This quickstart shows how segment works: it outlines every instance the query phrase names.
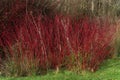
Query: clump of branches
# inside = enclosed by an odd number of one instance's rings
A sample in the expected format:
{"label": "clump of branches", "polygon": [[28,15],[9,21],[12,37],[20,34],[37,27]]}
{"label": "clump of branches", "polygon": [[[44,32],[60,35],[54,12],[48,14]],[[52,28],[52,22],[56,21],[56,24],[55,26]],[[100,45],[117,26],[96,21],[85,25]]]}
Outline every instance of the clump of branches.
{"label": "clump of branches", "polygon": [[[113,48],[110,43],[111,43],[113,34],[114,32],[114,27],[111,27],[108,20],[103,20],[105,21],[101,24],[96,18],[92,19],[88,17],[80,18],[77,20],[73,20],[70,16],[66,17],[66,16],[57,15],[53,18],[47,17],[49,16],[44,16],[40,15],[36,17],[33,16],[33,14],[26,14],[19,25],[15,21],[14,24],[5,29],[0,35],[0,45],[3,49],[5,56],[11,58],[10,60],[11,60],[16,64],[12,64],[17,66],[16,69],[19,73],[17,67],[22,71],[28,73],[29,73],[29,69],[28,72],[25,70],[28,68],[36,68],[44,70],[51,69],[55,69],[58,67],[60,68],[64,66],[65,68],[66,64],[65,63],[66,59],[65,57],[70,55],[71,54],[75,54],[75,59],[76,57],[78,61],[79,60],[81,59],[80,65],[81,69],[86,69],[92,71],[93,71],[97,70],[99,66],[109,55],[113,49]],[[29,64],[25,64],[24,60],[27,61],[32,61],[27,63]],[[79,53],[80,51],[80,57],[78,57]],[[12,68],[12,65],[8,67]],[[36,64],[31,64],[33,62]],[[24,68],[21,67],[25,66],[24,67]]]}

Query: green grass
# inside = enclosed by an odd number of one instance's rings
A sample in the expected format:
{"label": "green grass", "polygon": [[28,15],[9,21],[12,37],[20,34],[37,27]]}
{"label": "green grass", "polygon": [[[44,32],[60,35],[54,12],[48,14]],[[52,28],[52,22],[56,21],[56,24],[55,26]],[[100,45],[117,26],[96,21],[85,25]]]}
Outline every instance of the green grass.
{"label": "green grass", "polygon": [[11,77],[0,77],[0,80],[120,80],[120,58],[116,58],[118,59],[114,59],[110,60],[110,59],[104,62],[101,66],[99,70],[94,73],[93,73],[86,71],[82,71],[82,72],[81,74],[77,74],[73,72],[67,71],[61,71],[58,73],[53,72],[49,72],[48,74],[41,76],[24,77],[17,78]]}

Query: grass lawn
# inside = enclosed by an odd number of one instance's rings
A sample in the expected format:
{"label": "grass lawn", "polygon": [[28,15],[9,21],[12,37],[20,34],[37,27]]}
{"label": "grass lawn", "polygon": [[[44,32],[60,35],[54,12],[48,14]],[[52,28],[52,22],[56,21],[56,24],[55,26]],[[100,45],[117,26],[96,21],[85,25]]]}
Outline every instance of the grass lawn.
{"label": "grass lawn", "polygon": [[104,62],[101,66],[99,70],[94,73],[93,73],[86,71],[82,71],[82,73],[80,74],[75,74],[74,72],[66,71],[60,71],[59,73],[55,74],[55,72],[49,72],[48,74],[41,76],[24,77],[17,78],[11,77],[0,77],[0,80],[120,80],[120,58],[116,58],[118,59],[114,59],[110,60],[110,59]]}

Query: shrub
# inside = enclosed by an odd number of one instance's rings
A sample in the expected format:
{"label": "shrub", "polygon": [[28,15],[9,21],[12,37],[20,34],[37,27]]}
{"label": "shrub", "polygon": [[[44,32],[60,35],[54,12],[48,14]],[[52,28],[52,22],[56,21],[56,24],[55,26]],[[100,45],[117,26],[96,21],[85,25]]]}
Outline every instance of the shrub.
{"label": "shrub", "polygon": [[[44,21],[45,22],[41,21],[41,16],[38,17],[37,21],[35,20],[33,16],[27,15],[26,15],[23,23],[19,24],[16,24],[15,22],[14,26],[7,28],[6,29],[6,30],[2,32],[0,37],[1,39],[1,46],[2,46],[6,56],[6,58],[11,58],[9,59],[8,59],[8,63],[5,64],[5,72],[7,71],[13,75],[19,75],[17,76],[23,75],[27,75],[31,74],[32,70],[31,68],[32,66],[34,71],[35,70],[38,68],[43,70],[47,70],[49,68],[55,68],[59,65],[61,65],[64,50],[62,48],[61,52],[59,51],[58,52],[55,50],[59,50],[59,48],[61,43],[63,47],[65,50],[64,44],[65,46],[64,42],[60,42],[60,36],[64,41],[64,36],[63,34],[59,35],[59,33],[56,33],[58,29],[57,29],[55,25],[55,21],[53,21],[46,17],[45,19],[44,17]],[[33,64],[36,63],[38,64]],[[10,72],[13,71],[15,72]],[[36,73],[38,72],[37,70]],[[62,31],[61,29],[60,31]],[[25,68],[22,68],[23,67]]]}
{"label": "shrub", "polygon": [[[38,15],[40,16],[34,17],[31,12],[30,14],[26,14],[20,23],[18,24],[14,22],[13,21],[14,25],[9,25],[9,27],[4,30],[0,35],[0,43],[3,48],[6,58],[10,58],[6,67],[3,69],[7,69],[6,68],[10,70],[9,72],[15,74],[13,73],[17,73],[17,75],[27,75],[31,74],[31,72],[39,73],[39,70],[43,70],[54,69],[68,66],[68,69],[71,65],[71,63],[72,63],[76,64],[74,65],[81,64],[79,65],[81,69],[86,69],[92,71],[94,71],[98,69],[98,67],[107,57],[112,52],[113,48],[110,43],[111,43],[113,34],[114,34],[114,27],[111,27],[108,20],[107,19],[103,22],[94,18],[92,19],[88,17],[81,18],[74,20],[69,16],[65,16],[57,15],[53,18],[46,16]],[[72,53],[73,54],[73,58],[74,60],[70,62],[71,58],[72,57],[69,57]],[[66,57],[67,55],[69,60],[68,59],[68,64],[66,64]],[[13,68],[18,69],[14,72],[11,72],[14,69]],[[8,64],[9,64],[11,65],[9,67]]]}
{"label": "shrub", "polygon": [[92,71],[96,70],[102,61],[110,54],[113,49],[113,48],[110,43],[111,43],[112,39],[113,39],[112,37],[114,33],[115,30],[113,26],[112,28],[107,20],[102,23],[102,24],[101,26],[101,22],[102,21],[98,22],[95,20],[90,20],[89,18],[85,18],[83,19],[78,21],[78,23],[76,20],[74,27],[71,28],[73,29],[71,29],[69,34],[70,38],[70,42],[73,43],[72,45],[75,50],[73,51],[77,51],[74,53],[80,52],[82,57],[82,69],[90,69]]}

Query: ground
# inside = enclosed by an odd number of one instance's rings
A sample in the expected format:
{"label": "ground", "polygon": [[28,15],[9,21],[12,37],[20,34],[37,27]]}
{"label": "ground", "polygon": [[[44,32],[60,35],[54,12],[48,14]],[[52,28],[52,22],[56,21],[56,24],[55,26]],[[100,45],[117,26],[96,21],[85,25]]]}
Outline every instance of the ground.
{"label": "ground", "polygon": [[77,74],[73,72],[69,71],[60,71],[60,72],[56,74],[55,72],[49,72],[48,74],[39,76],[25,77],[13,78],[15,77],[0,77],[0,80],[120,80],[120,58],[115,58],[117,59],[109,59],[102,64],[99,70],[94,73],[93,73],[86,71],[82,71],[82,72],[81,74]]}

